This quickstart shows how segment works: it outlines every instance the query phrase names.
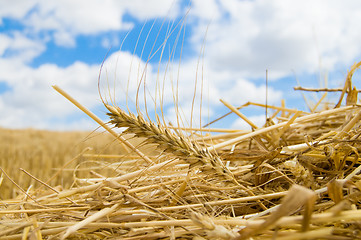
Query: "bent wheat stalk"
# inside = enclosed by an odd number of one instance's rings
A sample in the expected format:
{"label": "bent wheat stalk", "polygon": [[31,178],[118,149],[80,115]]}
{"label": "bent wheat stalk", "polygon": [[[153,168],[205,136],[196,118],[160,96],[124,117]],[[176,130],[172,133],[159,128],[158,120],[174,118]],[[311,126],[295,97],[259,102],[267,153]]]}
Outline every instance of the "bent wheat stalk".
{"label": "bent wheat stalk", "polygon": [[157,125],[151,121],[147,121],[140,115],[136,116],[131,113],[127,113],[118,107],[107,105],[105,105],[110,112],[106,114],[111,117],[110,123],[119,128],[124,127],[128,128],[123,133],[131,133],[139,137],[146,138],[145,142],[149,144],[154,144],[158,145],[158,148],[164,152],[170,152],[190,164],[190,168],[197,166],[200,166],[201,171],[213,171],[218,174],[226,176],[231,180],[235,180],[233,175],[227,167],[223,163],[219,157],[213,155],[206,149],[201,149],[197,144],[193,143],[186,138],[175,134],[168,129],[159,124]]}

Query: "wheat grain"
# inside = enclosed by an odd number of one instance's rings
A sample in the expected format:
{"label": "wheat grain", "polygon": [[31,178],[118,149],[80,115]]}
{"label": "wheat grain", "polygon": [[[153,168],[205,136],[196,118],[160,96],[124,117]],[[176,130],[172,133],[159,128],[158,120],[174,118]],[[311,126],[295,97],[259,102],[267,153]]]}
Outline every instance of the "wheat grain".
{"label": "wheat grain", "polygon": [[202,149],[195,143],[193,143],[188,139],[183,136],[176,135],[170,130],[158,124],[158,125],[150,121],[146,121],[141,115],[136,116],[131,113],[127,113],[118,107],[107,105],[106,106],[109,111],[108,115],[110,116],[110,123],[119,128],[126,127],[125,134],[134,134],[138,137],[145,138],[145,141],[150,144],[157,144],[160,149],[165,152],[169,152],[189,163],[191,168],[198,166],[204,171],[213,171],[219,174],[227,176],[231,179],[235,179],[230,170],[225,166],[219,157],[213,155],[206,149]]}

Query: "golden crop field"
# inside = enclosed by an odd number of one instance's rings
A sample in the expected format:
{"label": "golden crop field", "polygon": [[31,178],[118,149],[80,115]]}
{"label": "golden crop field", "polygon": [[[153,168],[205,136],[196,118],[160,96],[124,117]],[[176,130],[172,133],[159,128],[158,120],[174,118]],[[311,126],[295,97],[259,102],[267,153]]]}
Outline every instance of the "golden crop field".
{"label": "golden crop field", "polygon": [[[359,231],[361,191],[361,162],[360,158],[361,112],[354,90],[345,88],[346,104],[307,112],[275,106],[267,106],[273,113],[264,126],[248,131],[231,130],[217,135],[210,134],[214,129],[182,129],[156,122],[114,106],[106,105],[110,119],[106,129],[111,134],[94,132],[55,132],[31,130],[14,130],[2,129],[0,150],[2,174],[0,216],[0,239],[25,239],[29,237],[40,239],[153,239],[163,238],[202,239],[273,239],[276,233],[278,239],[356,239],[360,237]],[[229,109],[251,125],[251,121],[238,111],[241,109],[224,102]],[[352,74],[358,65],[354,65],[349,73],[345,86],[350,82]],[[123,134],[117,135],[115,128],[123,128]],[[266,107],[260,104],[248,103],[242,107],[252,105]]]}
{"label": "golden crop field", "polygon": [[[55,87],[64,96],[100,124],[107,132],[55,132],[31,130],[15,130],[1,129],[0,162],[1,166],[0,239],[160,239],[232,239],[236,240],[257,239],[280,239],[284,240],[301,239],[360,239],[361,201],[361,109],[357,99],[358,91],[352,84],[352,74],[361,66],[361,62],[353,65],[346,78],[344,89],[327,89],[320,99],[308,112],[276,106],[266,105],[249,102],[237,108],[222,100],[227,108],[251,126],[252,130],[225,129],[223,133],[213,134],[221,129],[203,128],[182,128],[167,124],[159,118],[152,120],[139,111],[135,114],[118,106],[105,104],[109,121],[106,125],[59,88]],[[270,115],[265,124],[259,128],[239,110],[250,105],[269,109]],[[332,104],[323,101],[328,91],[341,91],[339,102]],[[214,120],[221,121],[226,114]],[[321,89],[302,89],[314,91]]]}
{"label": "golden crop field", "polygon": [[[84,161],[89,160],[81,156],[74,158],[81,153],[88,154],[105,154],[109,153],[116,154],[120,154],[123,148],[116,141],[114,144],[114,138],[106,134],[99,132],[80,132],[75,131],[63,132],[39,130],[30,129],[22,130],[14,130],[0,128],[0,166],[9,176],[15,182],[25,190],[31,186],[33,190],[41,185],[43,185],[29,176],[20,169],[23,169],[42,181],[46,182],[56,173],[61,170],[48,184],[52,186],[60,186],[64,188],[70,187],[74,180],[73,179],[74,168]],[[2,173],[2,180],[0,188],[0,199],[6,199],[16,197],[20,190]],[[68,162],[71,162],[63,169],[61,168]]]}
{"label": "golden crop field", "polygon": [[[128,108],[117,107],[114,100],[101,97],[109,118],[106,124],[59,87],[53,86],[55,90],[99,124],[105,132],[56,132],[33,130],[17,130],[1,129],[0,138],[1,195],[0,212],[0,239],[160,239],[232,239],[236,240],[257,239],[325,239],[360,239],[361,201],[361,140],[361,106],[357,100],[358,91],[352,83],[352,75],[361,66],[361,62],[353,65],[348,73],[342,89],[298,89],[305,91],[321,91],[325,92],[308,111],[287,108],[284,104],[277,106],[249,102],[236,107],[221,99],[224,106],[229,112],[208,123],[209,128],[176,126],[167,123],[160,106],[160,116],[155,110],[155,119],[150,118],[147,111],[142,112],[136,100],[136,114]],[[212,129],[211,123],[221,121],[228,114],[234,114],[251,126],[251,130],[227,129]],[[249,106],[266,108],[267,119],[262,127],[256,125],[240,111]],[[331,103],[326,100],[327,92],[340,92],[339,102]]]}

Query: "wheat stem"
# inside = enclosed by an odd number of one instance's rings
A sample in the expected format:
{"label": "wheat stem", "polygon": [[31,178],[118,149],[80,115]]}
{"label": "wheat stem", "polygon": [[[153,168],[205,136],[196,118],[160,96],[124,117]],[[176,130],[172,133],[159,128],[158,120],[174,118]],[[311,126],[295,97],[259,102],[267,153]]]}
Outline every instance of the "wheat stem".
{"label": "wheat stem", "polygon": [[119,141],[124,144],[139,155],[142,158],[150,164],[151,164],[155,163],[145,155],[124,138],[118,134],[114,131],[98,117],[93,113],[82,105],[67,93],[59,87],[57,85],[53,85],[53,88],[81,110],[85,113],[95,121],[106,130],[111,134]]}

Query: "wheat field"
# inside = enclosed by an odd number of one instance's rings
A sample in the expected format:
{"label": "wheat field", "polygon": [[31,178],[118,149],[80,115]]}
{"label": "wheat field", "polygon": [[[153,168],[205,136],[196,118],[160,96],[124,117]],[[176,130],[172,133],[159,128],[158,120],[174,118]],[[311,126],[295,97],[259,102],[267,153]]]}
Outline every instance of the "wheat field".
{"label": "wheat field", "polygon": [[[0,166],[11,178],[15,182],[25,190],[30,187],[33,189],[40,187],[39,183],[20,169],[27,171],[36,177],[44,181],[51,180],[47,183],[53,186],[60,186],[67,188],[72,185],[74,168],[84,161],[84,156],[75,157],[81,153],[88,154],[106,153],[120,154],[124,153],[124,148],[118,146],[120,144],[114,144],[114,139],[108,135],[101,132],[80,132],[72,131],[66,132],[26,129],[21,130],[5,129],[0,129]],[[2,179],[0,191],[0,199],[6,199],[13,198],[18,195],[20,190],[8,179],[2,173]],[[66,162],[70,162],[63,170],[62,168]],[[82,168],[86,167],[87,162],[83,164]],[[55,177],[52,176],[61,170]]]}
{"label": "wheat field", "polygon": [[[308,111],[259,103],[247,102],[234,106],[221,99],[221,103],[230,112],[201,127],[189,127],[185,124],[171,124],[165,121],[162,105],[166,92],[163,88],[167,79],[157,81],[154,94],[150,96],[146,83],[146,66],[139,65],[136,84],[136,96],[127,96],[125,106],[117,105],[114,92],[99,84],[100,97],[109,117],[106,124],[58,86],[53,88],[99,124],[103,132],[57,132],[1,129],[0,164],[1,168],[0,189],[0,239],[200,239],[279,239],[283,240],[302,239],[361,239],[361,160],[359,154],[361,150],[361,106],[357,98],[358,91],[352,84],[353,73],[361,66],[361,62],[353,65],[347,75],[343,89],[297,89],[325,92]],[[217,121],[221,126],[225,116],[233,114],[249,124],[251,130],[229,129],[212,129],[212,123]],[[257,126],[242,113],[243,109],[252,106],[259,107],[269,112],[264,126]],[[339,102],[329,103],[325,97],[329,91],[339,91]],[[179,93],[175,89],[170,95],[176,107]],[[133,112],[128,104],[130,98],[135,98]],[[147,109],[155,108],[154,116],[150,118]],[[154,51],[163,52],[164,44]],[[144,99],[144,106],[140,106],[140,99]],[[121,86],[128,86],[129,79]],[[155,56],[153,51],[147,60]],[[177,34],[176,42],[182,38]],[[182,32],[182,28],[174,32]]]}
{"label": "wheat field", "polygon": [[[229,239],[360,239],[359,224],[360,219],[361,171],[359,153],[361,146],[359,142],[361,113],[354,89],[346,87],[352,84],[352,75],[361,63],[352,66],[345,83],[344,94],[347,101],[345,105],[338,104],[307,112],[275,106],[266,106],[273,112],[264,126],[255,128],[251,131],[232,130],[221,134],[212,134],[212,129],[183,129],[163,124],[111,105],[104,105],[108,110],[109,122],[105,125],[99,121],[108,133],[95,133],[79,132],[59,133],[30,130],[2,130],[2,137],[9,144],[1,148],[2,165],[1,186],[2,201],[0,206],[1,226],[0,239]],[[267,107],[261,104],[249,103],[235,107],[223,101],[230,111],[252,125],[251,121],[239,111],[243,108],[251,105]],[[123,129],[120,134],[114,130]],[[322,103],[322,96],[318,104]]]}

